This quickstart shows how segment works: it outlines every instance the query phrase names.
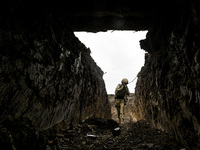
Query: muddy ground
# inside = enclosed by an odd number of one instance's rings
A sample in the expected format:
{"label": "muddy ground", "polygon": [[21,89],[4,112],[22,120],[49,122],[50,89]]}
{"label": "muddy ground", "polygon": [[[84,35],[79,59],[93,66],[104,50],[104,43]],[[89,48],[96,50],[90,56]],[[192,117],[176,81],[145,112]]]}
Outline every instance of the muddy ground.
{"label": "muddy ground", "polygon": [[58,130],[55,133],[55,130],[50,130],[45,132],[48,136],[46,147],[46,150],[75,150],[79,149],[94,150],[104,150],[109,149],[122,150],[126,150],[130,149],[135,150],[186,150],[182,145],[171,136],[166,133],[154,128],[152,128],[150,124],[144,120],[141,120],[136,122],[133,116],[129,113],[133,99],[129,99],[128,103],[126,107],[126,115],[125,122],[124,126],[119,128],[117,115],[116,110],[114,106],[114,100],[112,95],[110,95],[109,99],[111,103],[112,108],[112,112],[113,118],[109,120],[95,119],[89,119],[84,121],[80,123],[76,126],[70,126],[68,129]]}

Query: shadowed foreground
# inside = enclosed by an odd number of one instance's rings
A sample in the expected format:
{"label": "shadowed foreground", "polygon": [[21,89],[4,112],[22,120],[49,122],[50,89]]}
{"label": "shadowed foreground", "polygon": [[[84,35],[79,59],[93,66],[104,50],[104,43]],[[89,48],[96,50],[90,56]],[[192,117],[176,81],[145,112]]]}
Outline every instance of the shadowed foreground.
{"label": "shadowed foreground", "polygon": [[123,127],[119,130],[113,130],[118,128],[118,123],[116,119],[115,107],[114,106],[113,96],[111,94],[109,97],[112,109],[112,112],[114,119],[107,120],[97,119],[89,119],[84,121],[80,123],[76,126],[72,126],[67,129],[65,129],[55,132],[55,130],[51,130],[44,132],[48,135],[46,150],[53,150],[57,149],[62,150],[75,149],[73,150],[80,149],[122,149],[147,150],[184,150],[184,147],[172,137],[164,132],[157,129],[151,127],[149,123],[143,120],[135,122],[131,119],[131,115],[130,108],[133,102],[133,97],[129,99],[126,108],[126,112],[125,123]]}

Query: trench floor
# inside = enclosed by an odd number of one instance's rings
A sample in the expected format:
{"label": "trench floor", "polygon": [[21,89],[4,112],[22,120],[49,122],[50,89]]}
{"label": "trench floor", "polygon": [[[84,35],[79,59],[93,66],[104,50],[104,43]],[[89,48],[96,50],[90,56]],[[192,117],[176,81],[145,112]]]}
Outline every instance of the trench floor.
{"label": "trench floor", "polygon": [[152,128],[149,123],[143,120],[134,123],[134,122],[125,123],[123,127],[118,128],[118,123],[113,120],[106,120],[106,121],[98,119],[89,119],[75,127],[71,127],[64,131],[58,131],[53,133],[49,133],[49,137],[47,145],[45,150],[75,150],[80,149],[93,150],[97,149],[98,150],[114,149],[119,150],[124,150],[128,149],[137,150],[184,150],[184,148],[181,144],[168,134],[156,129]]}
{"label": "trench floor", "polygon": [[48,134],[48,137],[46,145],[46,150],[80,150],[78,149],[85,150],[125,150],[159,150],[186,150],[182,145],[171,136],[164,132],[154,128],[147,122],[145,120],[141,120],[136,122],[132,118],[131,120],[131,116],[127,114],[125,119],[125,123],[123,127],[119,127],[117,118],[116,117],[116,112],[113,103],[112,98],[111,100],[112,112],[113,118],[109,120],[95,119],[90,119],[86,120],[75,126],[70,126],[69,128],[61,130],[55,130],[49,131],[45,134]]}

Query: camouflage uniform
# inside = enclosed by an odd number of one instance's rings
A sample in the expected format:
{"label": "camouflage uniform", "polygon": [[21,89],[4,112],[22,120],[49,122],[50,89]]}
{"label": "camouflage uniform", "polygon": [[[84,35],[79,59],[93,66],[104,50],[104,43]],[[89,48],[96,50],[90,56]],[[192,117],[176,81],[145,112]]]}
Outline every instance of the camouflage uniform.
{"label": "camouflage uniform", "polygon": [[[127,98],[127,97],[130,93],[128,87],[127,87],[128,81],[127,79],[125,80],[124,78],[122,81],[122,84],[118,84],[118,85],[115,90],[115,106],[117,110],[119,121],[120,125],[123,125],[124,121],[124,106],[125,106],[128,99]],[[116,95],[117,91],[120,90],[123,89],[125,91],[124,96],[121,97]],[[127,81],[127,82],[123,82],[125,81],[124,80],[126,81]]]}

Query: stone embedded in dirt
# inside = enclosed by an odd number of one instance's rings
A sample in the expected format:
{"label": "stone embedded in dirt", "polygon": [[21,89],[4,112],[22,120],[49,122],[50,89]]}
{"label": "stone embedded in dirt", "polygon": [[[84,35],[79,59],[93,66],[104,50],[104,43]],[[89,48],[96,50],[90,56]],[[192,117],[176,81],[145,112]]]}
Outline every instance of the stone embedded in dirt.
{"label": "stone embedded in dirt", "polygon": [[114,136],[116,136],[120,135],[121,131],[120,127],[118,127],[112,130],[113,137]]}
{"label": "stone embedded in dirt", "polygon": [[94,139],[96,139],[98,136],[91,133],[87,133],[87,137]]}

